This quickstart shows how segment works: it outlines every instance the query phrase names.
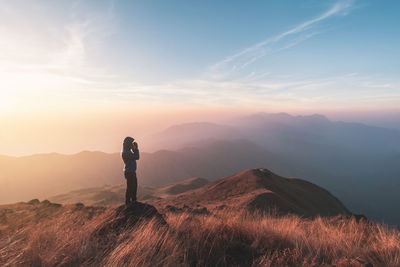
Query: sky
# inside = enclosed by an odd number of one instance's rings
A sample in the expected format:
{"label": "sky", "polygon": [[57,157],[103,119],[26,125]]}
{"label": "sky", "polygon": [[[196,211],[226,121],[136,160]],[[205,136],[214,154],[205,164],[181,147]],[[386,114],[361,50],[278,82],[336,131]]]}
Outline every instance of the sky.
{"label": "sky", "polygon": [[242,112],[287,112],[295,114],[323,113],[334,119],[349,119],[384,126],[400,128],[400,50],[400,15],[400,1],[391,0],[320,0],[207,1],[94,1],[42,1],[0,0],[0,145],[0,154],[17,155],[53,151],[69,153],[85,149],[115,150],[118,144],[110,141],[122,137],[127,131],[139,135],[182,121],[222,119]]}

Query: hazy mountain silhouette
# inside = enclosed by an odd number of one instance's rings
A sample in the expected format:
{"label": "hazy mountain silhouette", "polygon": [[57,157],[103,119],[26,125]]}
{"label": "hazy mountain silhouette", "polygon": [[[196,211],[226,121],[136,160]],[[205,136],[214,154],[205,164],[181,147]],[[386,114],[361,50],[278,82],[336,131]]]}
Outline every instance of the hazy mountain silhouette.
{"label": "hazy mountain silhouette", "polygon": [[[221,127],[225,128],[225,132],[230,132],[224,140],[233,140],[232,136],[247,140],[257,147],[258,151],[266,149],[273,160],[265,160],[261,166],[266,166],[283,175],[293,177],[306,177],[311,181],[325,187],[337,195],[352,209],[362,213],[367,213],[373,218],[390,222],[400,223],[400,215],[392,211],[398,208],[399,197],[397,193],[400,189],[400,185],[397,181],[400,173],[400,131],[396,130],[370,126],[358,123],[334,122],[321,115],[301,116],[292,116],[286,113],[272,114],[261,113],[233,120],[227,125],[221,125],[218,130],[219,138],[221,138]],[[205,139],[215,127],[204,123],[203,128],[208,128],[208,135],[199,134],[194,130],[199,126],[192,128],[190,123],[172,127],[174,135],[179,132],[184,136],[191,136],[192,139],[175,139],[175,142],[162,142],[169,139],[170,130],[160,134],[157,142],[165,148],[172,147],[202,147],[210,141],[216,142],[216,139],[210,140]],[[249,168],[258,166],[243,166]],[[261,156],[258,160],[265,159]]]}
{"label": "hazy mountain silhouette", "polygon": [[[13,202],[35,198],[45,198],[70,191],[85,188],[119,184],[125,181],[123,177],[121,157],[119,153],[110,154],[101,152],[90,152],[87,151],[72,155],[63,155],[54,153],[20,157],[3,157],[0,161],[2,179],[0,179],[0,203]],[[210,141],[199,147],[186,148],[175,151],[162,150],[152,153],[142,153],[138,170],[139,181],[142,185],[158,187],[193,177],[203,177],[213,180],[230,175],[244,169],[262,167],[266,161],[280,163],[271,153],[248,141],[244,140],[226,141],[218,140]],[[282,167],[286,164],[282,160]]]}
{"label": "hazy mountain silhouette", "polygon": [[30,156],[18,157],[2,157],[0,160],[0,203],[10,202],[25,201],[34,198],[46,198],[53,195],[71,190],[96,186],[102,186],[106,184],[116,184],[121,183],[121,172],[122,166],[120,156],[98,152],[91,152],[86,151],[72,155],[64,155],[55,153],[47,154],[39,154]]}
{"label": "hazy mountain silhouette", "polygon": [[217,139],[228,140],[241,138],[242,135],[240,130],[235,127],[226,125],[222,125],[206,122],[196,122],[192,123],[187,123],[178,125],[174,125],[159,133],[146,137],[147,151],[156,151],[162,149],[171,150],[175,150],[183,148],[193,143],[197,143],[209,139]]}
{"label": "hazy mountain silhouette", "polygon": [[[287,114],[256,114],[231,121],[229,125],[219,125],[207,123],[197,123],[173,126],[166,131],[157,135],[156,143],[163,144],[164,148],[174,148],[174,151],[165,149],[152,153],[142,153],[138,171],[139,182],[144,186],[158,187],[193,177],[202,177],[213,180],[231,175],[245,169],[266,167],[274,172],[287,177],[302,177],[327,189],[342,200],[352,211],[365,214],[374,219],[400,224],[400,214],[393,211],[398,209],[400,185],[398,181],[400,170],[400,131],[353,123],[333,122],[320,115],[304,116],[291,116]],[[124,183],[120,153],[108,154],[100,152],[82,152],[74,155],[47,154],[22,157],[0,157],[0,203],[13,202],[35,198],[45,198],[70,191],[85,188]]]}
{"label": "hazy mountain silhouette", "polygon": [[272,114],[260,113],[249,116],[232,120],[229,125],[221,125],[206,123],[189,123],[172,126],[165,131],[156,135],[152,136],[157,144],[158,149],[175,149],[200,144],[209,139],[222,139],[226,140],[239,139],[247,139],[265,147],[270,151],[277,151],[281,154],[290,153],[294,153],[297,155],[304,152],[304,147],[308,145],[315,149],[331,149],[340,150],[345,149],[346,153],[350,152],[358,155],[364,152],[363,156],[374,157],[378,157],[390,153],[395,153],[400,156],[400,131],[396,130],[370,126],[358,123],[352,123],[336,121],[331,121],[322,115],[298,116],[294,116],[284,113]]}

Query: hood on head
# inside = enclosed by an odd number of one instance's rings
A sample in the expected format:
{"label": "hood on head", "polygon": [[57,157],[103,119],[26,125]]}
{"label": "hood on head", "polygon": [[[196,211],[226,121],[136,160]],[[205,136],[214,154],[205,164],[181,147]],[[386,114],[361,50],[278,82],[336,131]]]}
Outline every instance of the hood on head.
{"label": "hood on head", "polygon": [[131,145],[134,141],[134,138],[133,138],[129,136],[125,138],[123,144],[123,148],[125,149],[129,149]]}

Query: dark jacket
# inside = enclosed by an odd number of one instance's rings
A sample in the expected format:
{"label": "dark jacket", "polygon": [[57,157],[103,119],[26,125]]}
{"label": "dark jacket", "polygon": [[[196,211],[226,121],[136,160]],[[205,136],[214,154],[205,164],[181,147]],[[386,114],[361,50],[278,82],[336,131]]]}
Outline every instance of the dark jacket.
{"label": "dark jacket", "polygon": [[137,167],[136,160],[139,160],[139,150],[137,149],[133,151],[129,148],[128,147],[124,147],[122,153],[122,158],[125,165],[124,170],[124,172],[136,172]]}

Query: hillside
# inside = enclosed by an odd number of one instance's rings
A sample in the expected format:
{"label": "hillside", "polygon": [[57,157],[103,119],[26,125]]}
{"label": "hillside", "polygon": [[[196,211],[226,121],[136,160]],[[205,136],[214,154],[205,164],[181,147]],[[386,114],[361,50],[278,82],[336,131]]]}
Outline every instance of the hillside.
{"label": "hillside", "polygon": [[[265,169],[252,169],[209,183],[205,179],[195,178],[153,190],[160,196],[130,205],[88,206],[81,203],[61,205],[47,201],[35,200],[0,206],[0,266],[321,266],[327,264],[338,266],[398,266],[400,262],[400,234],[396,229],[370,222],[362,217],[355,217],[329,192],[304,180],[283,178]],[[89,189],[80,193],[87,196],[99,191]]]}
{"label": "hillside", "polygon": [[250,169],[226,178],[221,179],[203,186],[197,189],[186,192],[176,196],[168,196],[163,199],[151,199],[148,201],[161,209],[166,206],[181,208],[185,206],[191,208],[195,208],[200,206],[205,207],[209,210],[224,209],[246,210],[262,212],[275,211],[279,214],[285,214],[290,213],[308,217],[313,216],[333,216],[341,214],[351,214],[340,201],[324,189],[304,180],[283,178],[266,169]]}
{"label": "hillside", "polygon": [[178,182],[161,187],[156,189],[155,192],[154,197],[165,197],[171,195],[175,195],[183,193],[192,190],[196,190],[194,189],[200,188],[209,183],[210,182],[206,179],[202,178],[193,178],[182,181],[183,182]]}
{"label": "hillside", "polygon": [[[66,204],[77,203],[82,203],[88,205],[114,205],[124,203],[126,186],[124,183],[112,186],[107,186],[88,188],[78,190],[74,190],[66,193],[57,195],[49,198],[51,202]],[[196,189],[208,183],[208,180],[201,178],[192,178],[183,181],[156,188],[155,187],[139,186],[138,189],[138,200],[143,200],[148,199],[165,197],[170,195],[174,195],[186,192],[186,191]]]}
{"label": "hillside", "polygon": [[167,212],[161,215],[152,206],[141,203],[128,207],[105,207],[85,206],[80,204],[63,206],[46,201],[31,201],[27,203],[0,205],[0,266],[7,266],[336,266],[340,267],[393,266],[400,266],[400,232],[384,225],[372,224],[363,220],[358,221],[351,217],[333,217],[306,219],[296,216],[282,216],[251,214],[242,210],[216,211],[211,214],[196,214],[185,212]]}

